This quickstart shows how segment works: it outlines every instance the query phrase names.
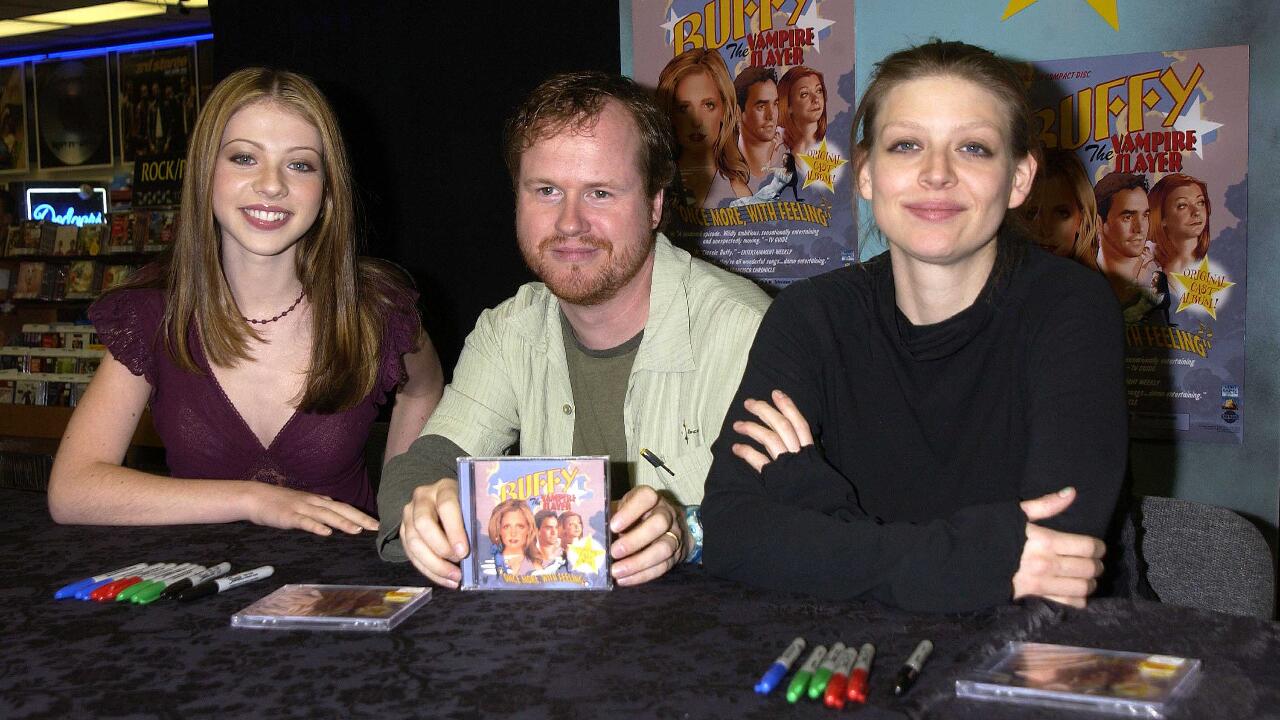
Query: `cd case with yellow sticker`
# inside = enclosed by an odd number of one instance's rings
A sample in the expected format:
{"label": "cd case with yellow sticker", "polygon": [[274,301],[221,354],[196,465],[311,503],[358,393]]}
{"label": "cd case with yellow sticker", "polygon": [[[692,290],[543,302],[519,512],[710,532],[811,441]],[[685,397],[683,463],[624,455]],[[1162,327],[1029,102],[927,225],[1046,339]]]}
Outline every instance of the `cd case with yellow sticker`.
{"label": "cd case with yellow sticker", "polygon": [[1164,718],[1178,699],[1192,692],[1200,672],[1200,660],[1180,657],[1026,642],[1010,642],[972,672],[956,681],[956,695],[962,698],[1089,711],[1134,717]]}
{"label": "cd case with yellow sticker", "polygon": [[431,588],[422,587],[303,584],[287,584],[231,616],[231,627],[255,629],[290,629],[387,632],[394,628],[431,598]]}

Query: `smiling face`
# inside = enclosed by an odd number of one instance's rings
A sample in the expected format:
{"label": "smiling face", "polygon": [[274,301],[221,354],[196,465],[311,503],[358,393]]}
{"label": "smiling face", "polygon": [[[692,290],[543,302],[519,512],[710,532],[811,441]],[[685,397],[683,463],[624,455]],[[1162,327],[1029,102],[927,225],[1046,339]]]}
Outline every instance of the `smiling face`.
{"label": "smiling face", "polygon": [[524,551],[529,539],[531,529],[523,513],[517,510],[509,510],[502,515],[500,529],[504,554],[513,554]]}
{"label": "smiling face", "polygon": [[315,222],[323,202],[324,180],[321,137],[316,127],[297,115],[267,101],[248,105],[231,116],[224,130],[215,161],[211,188],[213,212],[220,229],[224,261],[232,257],[272,257],[293,249]]}
{"label": "smiling face", "polygon": [[648,198],[639,161],[639,141],[632,118],[616,103],[610,100],[592,126],[563,129],[559,134],[536,141],[521,157],[517,187],[516,225],[519,245],[528,267],[564,302],[585,307],[605,303],[631,284],[648,279],[641,274],[655,247],[653,232],[661,217],[662,193]]}
{"label": "smiling face", "polygon": [[949,76],[931,76],[900,83],[887,92],[871,133],[870,146],[858,170],[859,193],[871,203],[876,222],[888,241],[894,259],[941,265],[969,262],[980,256],[994,262],[994,238],[1007,210],[1020,204],[1027,196],[1036,167],[1031,157],[1015,158],[1012,154],[1006,108],[993,94],[973,82]]}
{"label": "smiling face", "polygon": [[725,111],[724,104],[716,85],[710,75],[703,71],[699,70],[690,73],[680,80],[675,89],[672,120],[678,142],[684,149],[707,149],[713,146],[720,133]]}
{"label": "smiling face", "polygon": [[797,124],[818,122],[825,113],[825,96],[820,79],[814,75],[809,75],[797,81],[790,90],[789,103],[790,113]]}
{"label": "smiling face", "polygon": [[1150,212],[1146,192],[1141,186],[1118,191],[1113,195],[1107,217],[1102,219],[1099,231],[1101,246],[1104,255],[1115,257],[1138,258],[1145,247]]}
{"label": "smiling face", "polygon": [[560,536],[562,543],[567,545],[582,537],[583,533],[582,522],[581,518],[575,514],[570,514],[565,517],[564,522],[560,527]]}
{"label": "smiling face", "polygon": [[559,540],[559,522],[557,518],[553,516],[544,518],[538,530],[539,534],[539,543],[544,547],[551,546],[557,544]]}
{"label": "smiling face", "polygon": [[765,79],[750,86],[747,92],[747,101],[743,113],[742,132],[748,141],[758,143],[766,143],[774,140],[777,127],[779,103],[776,83],[770,79]]}
{"label": "smiling face", "polygon": [[1171,191],[1164,201],[1162,223],[1168,236],[1175,241],[1185,241],[1197,239],[1203,231],[1208,218],[1208,214],[1206,198],[1198,185],[1193,184],[1179,187]]}

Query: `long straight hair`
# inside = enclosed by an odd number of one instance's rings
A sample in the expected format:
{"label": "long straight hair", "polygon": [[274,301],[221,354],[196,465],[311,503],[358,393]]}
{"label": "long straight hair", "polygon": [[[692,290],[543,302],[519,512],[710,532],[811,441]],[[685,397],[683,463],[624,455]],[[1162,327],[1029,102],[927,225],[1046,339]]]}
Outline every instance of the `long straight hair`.
{"label": "long straight hair", "polygon": [[304,412],[331,413],[354,407],[373,390],[378,377],[380,344],[386,317],[396,309],[395,289],[406,286],[406,277],[387,263],[356,258],[356,226],[350,166],[335,114],[320,90],[303,75],[264,68],[248,68],[232,73],[215,87],[197,120],[190,139],[176,233],[172,251],[154,278],[142,278],[131,287],[163,284],[166,297],[163,328],[166,350],[180,368],[202,375],[189,343],[188,329],[195,327],[209,364],[228,367],[250,359],[249,342],[262,338],[242,317],[224,275],[221,260],[221,231],[213,212],[212,191],[213,175],[224,131],[233,114],[248,106],[263,103],[293,114],[313,125],[321,134],[324,183],[322,207],[312,227],[299,239],[295,270],[310,304],[312,344],[307,379],[297,407]]}
{"label": "long straight hair", "polygon": [[1181,187],[1196,186],[1204,197],[1204,226],[1197,239],[1196,246],[1193,251],[1193,258],[1199,260],[1207,254],[1211,236],[1210,227],[1210,219],[1212,208],[1206,183],[1201,179],[1182,173],[1173,173],[1165,176],[1153,185],[1148,194],[1150,217],[1148,238],[1154,245],[1156,262],[1167,271],[1180,272],[1185,268],[1171,268],[1167,265],[1174,260],[1174,254],[1171,250],[1172,241],[1163,225],[1166,213],[1164,205],[1172,192]]}
{"label": "long straight hair", "polygon": [[815,77],[823,94],[823,113],[818,122],[814,140],[819,143],[824,139],[827,128],[827,97],[824,77],[822,73],[807,66],[795,66],[787,71],[778,82],[779,110],[779,124],[784,128],[784,142],[791,148],[795,148],[801,139],[798,134],[798,129],[791,117],[791,92],[799,81],[807,77]]}
{"label": "long straight hair", "polygon": [[736,101],[736,92],[726,64],[718,51],[703,49],[692,49],[682,53],[667,64],[660,73],[656,93],[657,105],[674,121],[676,106],[675,96],[678,85],[684,78],[699,72],[708,76],[716,87],[722,107],[722,120],[713,143],[713,153],[718,171],[730,180],[738,180],[745,185],[749,180],[749,169],[738,148],[737,135],[741,120],[741,114]]}

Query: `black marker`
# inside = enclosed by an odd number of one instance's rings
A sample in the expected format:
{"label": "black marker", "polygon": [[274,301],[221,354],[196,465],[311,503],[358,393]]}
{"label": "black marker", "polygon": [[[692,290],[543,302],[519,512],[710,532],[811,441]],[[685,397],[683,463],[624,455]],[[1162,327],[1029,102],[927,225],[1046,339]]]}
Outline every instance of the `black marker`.
{"label": "black marker", "polygon": [[188,589],[207,581],[215,579],[229,572],[231,565],[227,562],[223,562],[218,565],[209,568],[202,572],[174,583],[166,588],[157,598],[157,600],[167,600],[176,599],[180,594]]}
{"label": "black marker", "polygon": [[203,582],[181,592],[176,598],[180,601],[188,601],[214,594],[245,584],[269,577],[273,574],[274,570],[273,566],[264,566],[227,577],[220,578]]}
{"label": "black marker", "polygon": [[642,457],[657,469],[663,469],[674,478],[676,474],[665,464],[663,460],[654,453],[646,448],[641,448],[640,453]]}
{"label": "black marker", "polygon": [[933,643],[927,639],[921,641],[913,651],[897,674],[894,686],[894,694],[899,697],[909,691],[917,679],[923,666],[933,649]]}

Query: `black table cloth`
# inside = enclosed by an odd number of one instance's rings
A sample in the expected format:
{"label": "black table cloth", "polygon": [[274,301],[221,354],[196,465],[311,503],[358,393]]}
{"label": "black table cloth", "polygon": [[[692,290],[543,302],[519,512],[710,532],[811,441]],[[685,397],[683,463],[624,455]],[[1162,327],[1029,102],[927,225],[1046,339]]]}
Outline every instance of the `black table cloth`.
{"label": "black table cloth", "polygon": [[[787,705],[782,688],[762,699],[751,688],[775,657],[798,634],[813,644],[873,642],[877,648],[867,705],[842,711],[860,718],[1058,718],[1082,715],[960,700],[953,693],[955,679],[1007,640],[1027,640],[1196,657],[1203,661],[1203,680],[1174,718],[1280,718],[1280,624],[1146,602],[1098,600],[1083,612],[1040,601],[963,615],[915,615],[869,603],[823,601],[804,594],[761,591],[710,577],[698,568],[682,568],[647,586],[603,593],[469,592],[434,590],[434,598],[389,634],[232,629],[230,615],[285,583],[425,585],[410,565],[386,565],[375,556],[372,535],[326,538],[241,524],[129,528],[57,526],[49,519],[42,494],[0,490],[0,600],[5,627],[0,655],[0,717],[220,718],[345,717],[753,718],[832,717],[839,712],[814,702]],[[209,566],[225,559],[235,571],[273,564],[275,576],[201,601],[143,606],[52,600],[53,591],[68,582],[136,562],[195,562]],[[919,640],[929,638],[937,646],[917,685],[903,700],[891,697],[892,676]]]}

